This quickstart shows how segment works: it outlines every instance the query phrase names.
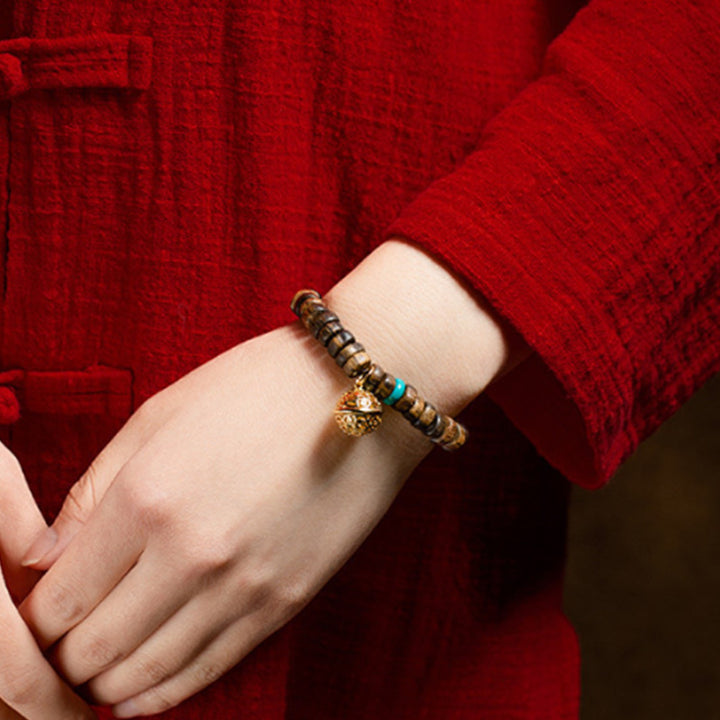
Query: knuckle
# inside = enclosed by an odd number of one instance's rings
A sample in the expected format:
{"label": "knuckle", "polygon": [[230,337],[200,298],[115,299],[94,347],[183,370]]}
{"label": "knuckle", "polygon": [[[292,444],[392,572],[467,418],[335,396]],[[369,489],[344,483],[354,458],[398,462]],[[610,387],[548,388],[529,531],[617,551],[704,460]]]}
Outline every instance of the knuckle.
{"label": "knuckle", "polygon": [[267,571],[259,570],[247,571],[240,577],[238,591],[238,595],[242,597],[246,598],[246,611],[253,611],[264,606],[273,601],[277,589],[271,577]]}
{"label": "knuckle", "polygon": [[289,619],[299,612],[308,603],[312,596],[312,594],[306,582],[297,580],[292,582],[287,582],[280,585],[275,594],[275,602],[279,609],[282,616]]}
{"label": "knuckle", "polygon": [[84,614],[84,603],[82,598],[78,594],[77,589],[71,589],[64,585],[52,581],[45,589],[43,606],[49,611],[51,617],[54,617],[66,623],[74,623],[82,618]]}
{"label": "knuckle", "polygon": [[222,666],[216,663],[202,662],[198,662],[192,670],[193,681],[193,686],[198,689],[204,688],[218,680],[223,675],[225,671]]}
{"label": "knuckle", "polygon": [[138,679],[143,682],[150,681],[153,685],[157,685],[169,677],[172,673],[170,667],[163,662],[155,658],[143,657],[137,664],[135,669]]}
{"label": "knuckle", "polygon": [[237,593],[246,599],[246,612],[261,610],[283,622],[287,621],[301,610],[312,599],[313,593],[308,583],[303,579],[289,579],[279,578],[268,568],[259,568],[251,572],[247,572],[241,577]]}
{"label": "knuckle", "polygon": [[137,471],[128,464],[119,474],[116,481],[124,494],[124,500],[133,516],[137,518],[143,525],[155,528],[167,526],[173,519],[173,499],[162,481],[154,477],[152,472],[145,469]]}
{"label": "knuckle", "polygon": [[187,543],[185,551],[186,564],[193,576],[211,577],[222,574],[231,567],[235,559],[234,551],[230,545],[219,541],[210,541],[206,540],[203,542]]}
{"label": "knuckle", "polygon": [[99,636],[93,636],[81,643],[79,649],[79,655],[83,660],[85,664],[96,670],[102,670],[112,665],[124,656],[118,647],[104,638]]}

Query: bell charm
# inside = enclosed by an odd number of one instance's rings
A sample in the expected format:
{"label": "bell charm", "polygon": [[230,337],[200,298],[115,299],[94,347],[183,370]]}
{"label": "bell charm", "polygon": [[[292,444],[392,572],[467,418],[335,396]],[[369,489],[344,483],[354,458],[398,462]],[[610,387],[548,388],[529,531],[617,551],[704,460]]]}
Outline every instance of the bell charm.
{"label": "bell charm", "polygon": [[343,395],[337,403],[334,414],[337,423],[344,434],[357,437],[371,433],[381,424],[383,407],[380,401],[371,393],[356,387]]}

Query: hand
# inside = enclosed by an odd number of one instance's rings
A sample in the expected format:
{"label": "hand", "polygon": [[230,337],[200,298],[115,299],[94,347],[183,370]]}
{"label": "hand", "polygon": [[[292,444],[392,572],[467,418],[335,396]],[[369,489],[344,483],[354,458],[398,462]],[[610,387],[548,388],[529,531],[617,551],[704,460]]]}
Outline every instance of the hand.
{"label": "hand", "polygon": [[[330,415],[335,402],[349,384],[315,340],[295,325],[255,338],[215,358],[152,398],[134,415],[72,491],[52,531],[29,552],[36,568],[51,568],[22,605],[20,611],[44,648],[56,642],[54,661],[73,685],[86,682],[97,701],[110,704],[121,718],[168,709],[213,681],[302,608],[366,537],[384,513],[407,476],[432,446],[398,415],[390,412],[381,431],[359,441],[340,436]],[[504,334],[486,312],[467,319],[463,311],[479,309],[449,275],[413,248],[397,243],[366,261],[328,296],[328,301],[371,351],[380,348],[385,365],[408,378],[426,378],[419,386],[445,410],[455,412],[507,363],[509,353]],[[432,287],[455,323],[448,331],[447,314],[435,315],[436,329],[424,309],[421,323],[411,315],[423,308],[396,277],[388,284],[398,260],[387,263],[387,252],[398,254],[424,300]],[[455,353],[451,341],[462,342],[462,352]],[[399,295],[394,301],[386,295],[390,287]],[[354,297],[372,300],[361,308]],[[450,353],[438,367],[439,352]]]}
{"label": "hand", "polygon": [[235,348],[193,372],[146,403],[100,456],[95,466],[75,490],[56,529],[64,544],[74,521],[77,534],[21,607],[22,614],[45,648],[60,638],[53,659],[73,685],[87,682],[97,701],[114,705],[135,697],[115,710],[121,716],[154,713],[174,705],[216,679],[298,611],[346,560],[384,513],[410,470],[428,448],[406,452],[393,446],[385,432],[359,442],[340,436],[331,417],[332,405],[347,385],[314,349],[304,330],[294,327],[277,330]]}
{"label": "hand", "polygon": [[22,600],[37,581],[40,573],[20,566],[20,559],[38,534],[44,530],[45,524],[28,488],[18,462],[8,449],[0,443],[0,555],[4,578],[0,578],[0,705],[0,720],[12,720],[25,717],[30,720],[95,718],[94,714],[63,682],[44,657],[17,610],[15,603]]}

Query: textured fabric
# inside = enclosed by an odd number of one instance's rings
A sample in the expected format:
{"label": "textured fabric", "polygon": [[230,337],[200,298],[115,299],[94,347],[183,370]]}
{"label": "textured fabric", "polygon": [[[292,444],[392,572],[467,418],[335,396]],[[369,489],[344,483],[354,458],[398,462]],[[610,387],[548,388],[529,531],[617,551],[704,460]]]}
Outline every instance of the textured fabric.
{"label": "textured fabric", "polygon": [[458,172],[436,184],[405,212],[391,230],[413,238],[438,255],[492,301],[540,355],[492,391],[494,397],[550,460],[576,481],[593,487],[607,480],[621,461],[719,367],[720,329],[720,5],[716,2],[673,2],[597,0],[584,9],[546,54],[542,75],[487,127],[479,148]]}
{"label": "textured fabric", "polygon": [[326,290],[372,249],[389,226],[444,260],[518,328],[538,354],[491,391],[497,404],[482,396],[462,416],[473,433],[468,447],[453,457],[435,450],[414,474],[374,533],[305,611],[213,686],[162,717],[312,720],[338,718],[521,719],[577,717],[578,644],[560,609],[568,479],[596,485],[717,366],[717,197],[720,28],[711,5],[663,0],[650,3],[596,0],[563,29],[578,8],[570,2],[515,0],[323,3],[313,0],[176,0],[16,0],[0,9],[0,95],[0,204],[4,217],[0,413],[4,439],[19,457],[43,509],[52,518],[69,487],[135,406],[162,387],[227,347],[292,319],[287,303],[300,285]]}

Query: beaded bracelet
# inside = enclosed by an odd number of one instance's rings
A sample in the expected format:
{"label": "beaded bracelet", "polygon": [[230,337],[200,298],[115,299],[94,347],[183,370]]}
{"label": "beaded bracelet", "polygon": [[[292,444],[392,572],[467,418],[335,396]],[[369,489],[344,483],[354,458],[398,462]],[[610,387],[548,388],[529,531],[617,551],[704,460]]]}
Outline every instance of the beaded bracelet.
{"label": "beaded bracelet", "polygon": [[378,365],[374,363],[362,345],[356,341],[353,335],[343,327],[337,315],[326,307],[318,291],[305,289],[297,292],[291,303],[291,309],[300,318],[304,325],[326,348],[331,356],[349,378],[355,379],[355,387],[340,398],[335,410],[335,418],[341,430],[346,434],[358,437],[374,431],[380,425],[384,403],[402,414],[411,424],[422,432],[433,442],[450,451],[458,449],[465,443],[468,434],[466,428],[449,416],[442,413],[421,397],[413,386],[387,373]]}

